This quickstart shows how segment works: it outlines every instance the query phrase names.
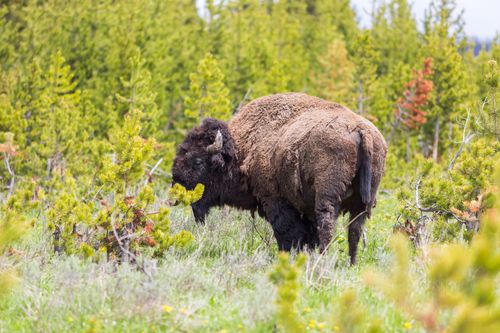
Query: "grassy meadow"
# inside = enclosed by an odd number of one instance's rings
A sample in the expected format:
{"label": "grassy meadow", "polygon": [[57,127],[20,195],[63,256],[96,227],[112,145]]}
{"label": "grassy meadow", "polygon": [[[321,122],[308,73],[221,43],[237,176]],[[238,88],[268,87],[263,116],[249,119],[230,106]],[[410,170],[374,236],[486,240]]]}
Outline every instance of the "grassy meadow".
{"label": "grassy meadow", "polygon": [[[374,2],[369,28],[359,23],[355,0],[87,0],[1,0],[0,5],[0,333],[35,332],[320,332],[369,333],[383,332],[500,333],[500,123],[500,35],[492,30],[487,43],[479,43],[465,33],[466,23],[459,0],[432,0],[423,18],[417,18],[411,5],[416,1],[392,0]],[[209,116],[227,122],[242,106],[259,97],[284,92],[302,92],[340,103],[375,124],[388,144],[385,173],[355,266],[349,266],[345,216],[339,220],[333,242],[326,252],[279,253],[269,222],[228,207],[212,209],[204,226],[196,224],[189,206],[204,196],[206,183],[187,189],[172,182],[172,164],[176,150],[188,132]]]}
{"label": "grassy meadow", "polygon": [[[174,212],[172,228],[190,230],[197,240],[190,249],[170,251],[165,259],[151,262],[152,278],[128,265],[117,265],[111,262],[94,262],[76,257],[51,257],[52,243],[43,230],[43,221],[36,225],[35,230],[15,247],[18,253],[9,257],[22,277],[10,297],[0,302],[0,332],[258,332],[275,331],[274,304],[276,289],[269,280],[269,274],[278,254],[270,225],[260,218],[253,219],[250,214],[228,209],[215,210],[209,216],[205,226],[196,225],[192,217],[182,209]],[[343,228],[329,252],[320,259],[317,251],[308,253],[306,266],[300,281],[302,288],[299,294],[298,308],[307,322],[307,330],[313,332],[326,331],[336,314],[341,292],[351,287],[358,290],[360,301],[393,332],[420,332],[410,320],[398,314],[391,302],[365,286],[363,282],[363,271],[369,266],[388,267],[391,257],[387,242],[391,234],[395,218],[395,199],[393,194],[380,194],[380,199],[366,230],[367,239],[366,247],[360,244],[360,259],[357,267],[349,267],[346,234]],[[426,288],[425,280],[420,278],[421,283],[415,293],[419,294]],[[418,277],[420,263],[416,260],[413,266]]]}

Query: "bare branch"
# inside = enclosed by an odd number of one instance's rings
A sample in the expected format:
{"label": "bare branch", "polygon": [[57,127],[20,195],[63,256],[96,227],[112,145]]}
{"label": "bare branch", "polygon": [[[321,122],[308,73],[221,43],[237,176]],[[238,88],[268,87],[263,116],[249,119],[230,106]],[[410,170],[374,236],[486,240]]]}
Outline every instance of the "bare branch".
{"label": "bare branch", "polygon": [[470,117],[470,110],[469,108],[466,120],[464,126],[462,136],[462,140],[459,147],[458,151],[455,154],[453,158],[450,162],[448,167],[448,171],[451,171],[453,168],[453,166],[456,161],[462,152],[465,145],[469,144],[472,139],[473,139],[474,135],[475,134],[467,134],[467,127]]}
{"label": "bare branch", "polygon": [[11,177],[11,178],[10,182],[8,186],[9,192],[8,190],[7,198],[11,196],[13,192],[15,184],[15,174],[12,169],[10,163],[9,158],[10,160],[10,155],[6,153],[4,153],[4,164],[7,170]]}
{"label": "bare branch", "polygon": [[238,113],[243,106],[246,101],[248,100],[249,96],[250,95],[252,91],[252,87],[250,86],[246,92],[243,98],[240,102],[238,106],[234,111],[233,114],[234,114]]}
{"label": "bare branch", "polygon": [[144,186],[145,184],[146,186],[151,178],[151,177],[162,162],[163,160],[163,158],[160,158],[150,171],[148,172],[145,182]]}
{"label": "bare branch", "polygon": [[126,238],[120,238],[116,229],[114,225],[113,221],[110,222],[114,236],[116,240],[121,251],[126,254],[131,258],[133,259],[135,264],[148,276],[148,278],[152,279],[151,273],[146,270],[144,266],[145,265],[141,265],[134,254],[124,247],[121,240]]}
{"label": "bare branch", "polygon": [[452,216],[458,221],[467,225],[472,221],[465,220],[457,216],[456,214],[449,210],[440,208],[435,205],[433,205],[429,207],[421,207],[419,199],[419,189],[421,181],[421,176],[417,181],[416,185],[415,196],[415,204],[414,206],[422,212],[420,213],[428,212],[444,214],[448,214]]}

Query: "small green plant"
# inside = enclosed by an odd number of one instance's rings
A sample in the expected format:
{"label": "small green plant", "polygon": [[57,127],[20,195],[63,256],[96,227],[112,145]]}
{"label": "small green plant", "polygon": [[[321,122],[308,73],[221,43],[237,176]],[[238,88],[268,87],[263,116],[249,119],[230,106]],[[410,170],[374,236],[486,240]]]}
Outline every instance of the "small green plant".
{"label": "small green plant", "polygon": [[197,184],[193,190],[188,190],[180,184],[176,183],[170,188],[169,193],[170,197],[174,200],[178,201],[186,206],[201,199],[204,191],[204,184]]}
{"label": "small green plant", "polygon": [[358,299],[358,295],[353,289],[349,289],[342,293],[339,298],[332,301],[333,312],[328,325],[324,322],[318,322],[314,319],[306,320],[304,313],[311,312],[311,307],[301,313],[297,310],[299,297],[301,289],[300,278],[307,259],[305,255],[301,254],[297,256],[295,262],[292,262],[288,253],[279,253],[278,260],[270,275],[270,279],[277,288],[277,296],[275,301],[277,309],[276,318],[278,326],[282,331],[287,333],[302,332],[306,330],[340,332],[367,332],[374,333],[383,331],[380,321],[373,318],[368,312]]}
{"label": "small green plant", "polygon": [[339,304],[338,309],[334,312],[333,317],[332,331],[337,332],[364,333],[362,332],[375,333],[384,332],[381,325],[381,321],[372,318],[361,303],[359,301],[357,293],[352,288],[342,293]]}
{"label": "small green plant", "polygon": [[280,328],[285,332],[296,333],[303,332],[305,328],[304,320],[299,314],[297,310],[297,301],[300,288],[300,284],[299,280],[301,272],[307,258],[302,254],[297,257],[295,262],[291,264],[289,255],[286,253],[280,253],[278,259],[270,276],[271,281],[277,286],[277,291],[278,293],[276,301],[277,311],[277,321]]}
{"label": "small green plant", "polygon": [[[24,187],[24,189],[15,191],[6,201],[0,205],[0,255],[2,255],[7,251],[11,251],[11,245],[27,232],[33,223],[33,219],[27,215],[32,211],[40,208],[40,198],[42,194],[36,191],[34,183]],[[0,267],[0,297],[4,294],[8,292],[17,281],[17,274],[15,269],[9,265]]]}

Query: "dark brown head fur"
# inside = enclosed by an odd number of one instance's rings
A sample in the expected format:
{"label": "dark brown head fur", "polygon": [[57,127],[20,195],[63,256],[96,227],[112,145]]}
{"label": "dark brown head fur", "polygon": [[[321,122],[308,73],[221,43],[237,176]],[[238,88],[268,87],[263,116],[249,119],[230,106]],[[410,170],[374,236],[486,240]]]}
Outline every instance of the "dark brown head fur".
{"label": "dark brown head fur", "polygon": [[[194,128],[179,147],[172,169],[174,183],[178,183],[192,190],[199,182],[206,187],[202,198],[191,206],[197,222],[204,222],[205,217],[211,207],[227,204],[241,208],[255,210],[257,205],[256,200],[245,189],[245,185],[239,171],[233,139],[230,134],[226,123],[212,118],[206,118],[199,127]],[[209,152],[206,148],[214,143],[218,132],[222,133],[222,149],[214,153]]]}

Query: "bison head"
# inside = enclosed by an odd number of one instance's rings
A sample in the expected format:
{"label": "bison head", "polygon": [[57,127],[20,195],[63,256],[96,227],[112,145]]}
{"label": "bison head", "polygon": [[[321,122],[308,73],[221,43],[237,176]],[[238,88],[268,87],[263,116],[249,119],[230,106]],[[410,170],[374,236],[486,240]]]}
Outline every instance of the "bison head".
{"label": "bison head", "polygon": [[206,118],[199,127],[194,128],[187,136],[184,141],[179,147],[178,151],[173,163],[172,173],[174,183],[178,183],[189,189],[193,189],[199,182],[205,186],[205,190],[201,199],[192,205],[194,215],[197,222],[204,222],[205,217],[211,207],[222,203],[221,196],[228,181],[232,178],[232,174],[231,170],[235,159],[235,153],[234,142],[229,133],[228,127],[224,122],[210,118]]}

